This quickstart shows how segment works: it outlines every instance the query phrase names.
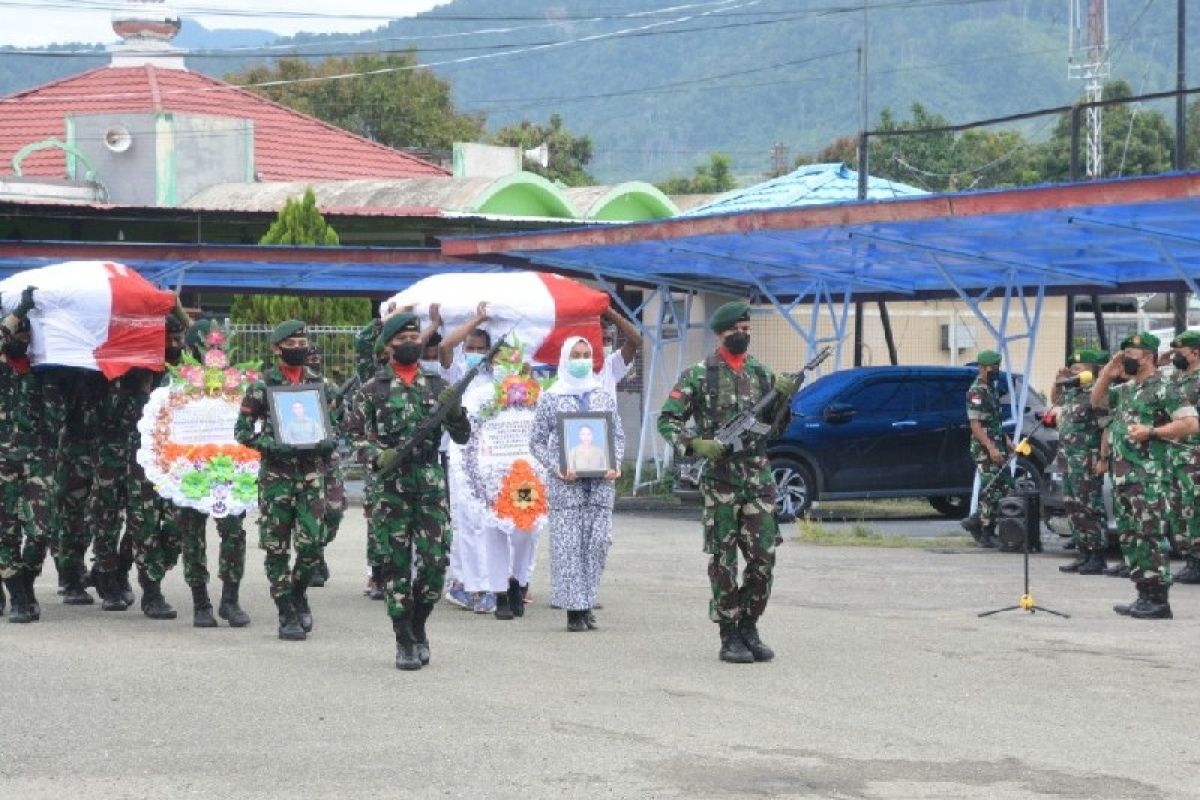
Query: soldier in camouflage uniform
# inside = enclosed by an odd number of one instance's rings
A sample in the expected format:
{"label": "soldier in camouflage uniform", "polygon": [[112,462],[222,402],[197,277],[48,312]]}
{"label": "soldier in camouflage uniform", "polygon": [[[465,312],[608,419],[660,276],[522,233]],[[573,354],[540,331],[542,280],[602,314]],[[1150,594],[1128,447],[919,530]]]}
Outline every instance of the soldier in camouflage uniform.
{"label": "soldier in camouflage uniform", "polygon": [[32,287],[26,291],[12,313],[0,321],[0,575],[11,596],[10,623],[30,623],[40,620],[40,606],[34,592],[34,581],[41,571],[53,522],[51,471],[59,433],[65,421],[61,415],[62,403],[49,396],[56,386],[43,380],[45,373],[31,371],[27,352],[30,342],[30,327],[26,316],[34,304]]}
{"label": "soldier in camouflage uniform", "polygon": [[[443,428],[459,445],[469,440],[470,424],[459,400],[440,377],[422,375],[419,360],[422,353],[421,332],[416,315],[402,311],[383,323],[379,342],[393,361],[362,388],[359,398],[364,436],[360,457],[377,472],[378,500],[374,530],[378,554],[382,559],[387,605],[397,643],[396,668],[416,671],[429,662],[430,654],[426,623],[442,592],[451,543],[444,471],[437,454]],[[399,447],[412,437],[417,426],[437,409],[439,404],[451,405],[444,424],[420,442],[405,463],[399,464]]]}
{"label": "soldier in camouflage uniform", "polygon": [[[172,523],[182,551],[184,579],[191,591],[193,600],[193,626],[204,628],[218,627],[207,587],[210,577],[207,562],[206,540],[208,515],[191,508],[177,506],[172,509]],[[222,593],[217,615],[228,622],[231,627],[244,627],[250,624],[250,616],[239,606],[240,583],[244,574],[246,552],[245,513],[216,518],[216,526],[220,543],[218,561],[218,576],[222,583]],[[187,332],[185,342],[193,358],[202,363],[208,348],[208,335],[220,328],[211,320],[198,320]]]}
{"label": "soldier in camouflage uniform", "polygon": [[1012,447],[1002,427],[1002,411],[998,384],[1001,355],[986,349],[977,356],[978,374],[967,393],[966,411],[971,433],[970,455],[978,470],[980,489],[976,512],[960,524],[970,533],[981,547],[992,548],[997,546],[995,527],[999,503],[1011,490],[1013,485],[1012,474],[1007,465]]}
{"label": "soldier in camouflage uniform", "polygon": [[[287,640],[303,640],[312,629],[313,621],[307,595],[310,576],[320,563],[321,526],[324,515],[324,477],[328,458],[335,446],[331,437],[310,447],[298,447],[284,443],[276,433],[270,406],[269,387],[302,386],[326,393],[322,378],[304,367],[308,351],[308,341],[304,323],[295,319],[280,323],[271,334],[272,348],[279,360],[278,364],[266,370],[262,378],[247,390],[235,428],[237,442],[260,451],[262,458],[259,475],[260,547],[266,551],[265,567],[273,598],[279,611],[279,638]],[[289,566],[289,555],[292,548],[296,551],[294,568]]]}
{"label": "soldier in camouflage uniform", "polygon": [[[757,622],[766,609],[771,590],[776,546],[782,542],[774,512],[776,489],[765,451],[766,435],[753,435],[742,453],[731,456],[713,437],[719,428],[755,404],[774,388],[780,394],[776,407],[763,412],[761,419],[782,421],[796,384],[786,376],[777,376],[747,353],[750,340],[749,304],[737,301],[717,308],[709,323],[719,342],[716,352],[684,371],[661,409],[658,430],[679,457],[693,455],[710,461],[699,483],[703,499],[704,552],[711,556],[708,571],[712,592],[708,616],[719,625],[721,644],[719,659],[736,664],[770,660],[774,654],[758,635]],[[740,588],[737,581],[739,547],[745,559]],[[693,417],[698,430],[692,434],[684,426]]]}
{"label": "soldier in camouflage uniform", "polygon": [[1091,389],[1079,378],[1084,372],[1094,377],[1108,360],[1108,354],[1099,350],[1082,350],[1067,361],[1067,367],[1059,371],[1051,399],[1058,407],[1056,425],[1059,436],[1058,457],[1064,477],[1064,502],[1077,546],[1077,558],[1073,563],[1059,567],[1060,571],[1091,575],[1103,573],[1106,568],[1104,553],[1106,542],[1107,521],[1103,498],[1103,470],[1098,470],[1102,434],[1101,419],[1091,404]]}
{"label": "soldier in camouflage uniform", "polygon": [[[1120,358],[1114,358],[1102,372],[1091,394],[1094,407],[1111,409],[1112,421],[1108,429],[1112,461],[1111,469],[1117,513],[1128,521],[1121,528],[1123,536],[1130,535],[1129,550],[1130,576],[1138,588],[1137,602],[1114,606],[1115,612],[1137,618],[1171,618],[1169,546],[1163,533],[1167,512],[1166,500],[1170,487],[1168,444],[1164,440],[1184,437],[1200,430],[1196,408],[1185,401],[1174,384],[1157,370],[1158,338],[1147,332],[1132,337]],[[1114,388],[1112,383],[1123,372],[1131,380]]]}
{"label": "soldier in camouflage uniform", "polygon": [[[361,441],[364,435],[361,413],[361,388],[374,377],[377,371],[387,367],[390,357],[378,343],[382,324],[381,320],[375,319],[357,334],[355,342],[357,382],[348,388],[339,404],[342,406],[340,413],[343,433],[350,442]],[[379,500],[379,490],[374,471],[368,468],[364,475],[363,510],[367,525],[366,558],[371,573],[364,594],[373,600],[385,600],[384,584],[381,574],[383,559],[376,546],[377,538],[374,529],[377,516],[374,512]]]}
{"label": "soldier in camouflage uniform", "polygon": [[[1170,495],[1175,501],[1167,503],[1173,520],[1172,528],[1178,534],[1177,547],[1186,562],[1185,568],[1173,578],[1173,583],[1200,584],[1200,516],[1195,507],[1200,484],[1200,436],[1191,436],[1170,447],[1172,486]],[[1184,331],[1171,344],[1173,349],[1172,364],[1174,368],[1173,381],[1184,400],[1194,407],[1200,408],[1200,331]]]}

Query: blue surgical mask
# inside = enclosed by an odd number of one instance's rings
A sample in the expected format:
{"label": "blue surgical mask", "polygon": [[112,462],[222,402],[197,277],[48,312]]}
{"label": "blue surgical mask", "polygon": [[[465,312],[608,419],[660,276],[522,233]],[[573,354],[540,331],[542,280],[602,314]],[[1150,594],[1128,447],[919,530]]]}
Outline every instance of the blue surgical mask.
{"label": "blue surgical mask", "polygon": [[570,375],[575,378],[583,378],[592,373],[592,359],[570,359],[567,366],[567,370]]}
{"label": "blue surgical mask", "polygon": [[464,358],[468,368],[473,368],[479,365],[483,362],[484,354],[472,352],[465,354]]}

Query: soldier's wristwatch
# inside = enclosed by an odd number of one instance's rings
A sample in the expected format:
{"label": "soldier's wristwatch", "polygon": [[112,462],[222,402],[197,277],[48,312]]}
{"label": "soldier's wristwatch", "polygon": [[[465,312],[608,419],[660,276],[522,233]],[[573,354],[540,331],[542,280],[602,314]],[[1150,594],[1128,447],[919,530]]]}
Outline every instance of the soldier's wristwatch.
{"label": "soldier's wristwatch", "polygon": [[1150,427],[1148,430],[1148,440],[1154,440],[1158,439],[1157,431],[1155,427]]}

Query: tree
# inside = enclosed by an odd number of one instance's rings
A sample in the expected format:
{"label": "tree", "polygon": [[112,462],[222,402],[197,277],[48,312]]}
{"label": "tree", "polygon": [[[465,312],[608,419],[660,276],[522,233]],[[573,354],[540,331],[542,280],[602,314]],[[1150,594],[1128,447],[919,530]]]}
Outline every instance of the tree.
{"label": "tree", "polygon": [[[368,299],[348,298],[317,298],[288,295],[242,295],[235,298],[231,311],[234,324],[257,324],[272,325],[288,319],[301,319],[310,324],[329,325],[361,325],[371,318],[371,303]],[[336,246],[340,244],[339,236],[318,211],[314,192],[310,187],[299,201],[289,197],[274,223],[259,242],[265,245],[315,245]]]}
{"label": "tree", "polygon": [[573,136],[563,125],[563,118],[558,114],[552,114],[547,124],[543,125],[524,120],[517,124],[504,127],[491,136],[491,143],[525,150],[547,145],[549,150],[549,165],[544,168],[539,165],[526,163],[526,168],[550,180],[574,187],[594,184],[595,180],[585,169],[593,156],[593,145],[589,136]]}
{"label": "tree", "polygon": [[[226,77],[227,81],[247,88],[271,100],[388,146],[449,149],[455,141],[479,140],[484,128],[484,115],[457,113],[451,100],[449,84],[426,69],[418,69],[415,50],[404,53],[362,54],[346,57],[331,57],[315,64],[298,58],[279,59],[274,66],[260,66]],[[286,83],[273,86],[253,85],[278,81],[295,81],[350,74],[357,77]]]}
{"label": "tree", "polygon": [[662,192],[669,195],[696,194],[714,194],[728,191],[736,187],[736,181],[732,174],[730,157],[722,153],[711,153],[708,163],[696,166],[692,178],[672,177],[656,185]]}

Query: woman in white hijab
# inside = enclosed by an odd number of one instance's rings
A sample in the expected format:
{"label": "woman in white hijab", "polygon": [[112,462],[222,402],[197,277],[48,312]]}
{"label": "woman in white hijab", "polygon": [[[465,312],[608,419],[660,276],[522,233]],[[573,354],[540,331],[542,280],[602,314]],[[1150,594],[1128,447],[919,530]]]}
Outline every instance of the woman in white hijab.
{"label": "woman in white hijab", "polygon": [[[567,610],[569,631],[583,631],[598,627],[592,610],[612,537],[612,514],[615,497],[615,484],[624,451],[624,439],[615,397],[601,385],[594,373],[592,348],[585,338],[573,337],[564,342],[561,351],[556,382],[539,397],[531,437],[531,451],[548,473],[548,509],[551,563],[551,605]],[[564,472],[560,460],[559,415],[578,412],[611,412],[615,460],[603,478],[580,478],[570,469]]]}

